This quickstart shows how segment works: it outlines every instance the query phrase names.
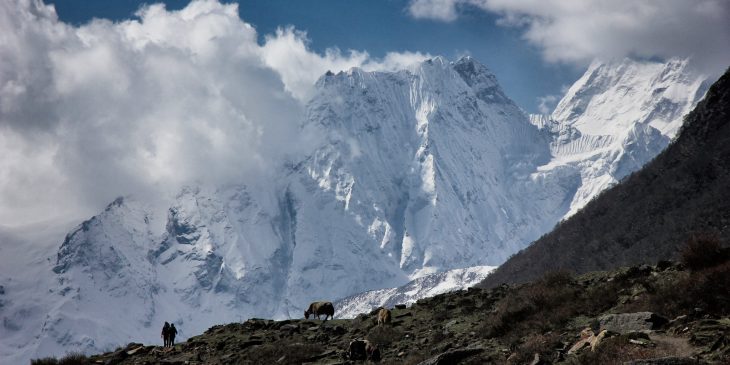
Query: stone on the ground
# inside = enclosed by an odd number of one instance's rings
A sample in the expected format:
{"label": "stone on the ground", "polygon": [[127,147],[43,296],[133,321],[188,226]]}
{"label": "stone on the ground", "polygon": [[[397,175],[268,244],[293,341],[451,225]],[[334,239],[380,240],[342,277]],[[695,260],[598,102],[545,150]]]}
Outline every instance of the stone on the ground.
{"label": "stone on the ground", "polygon": [[663,358],[646,359],[629,361],[624,363],[624,365],[698,365],[707,364],[703,361],[699,361],[691,358],[683,357],[661,357]]}
{"label": "stone on the ground", "polygon": [[608,314],[600,317],[599,319],[600,329],[603,329],[623,334],[625,333],[641,331],[649,331],[659,329],[669,321],[667,319],[652,312],[638,312],[634,313]]}
{"label": "stone on the ground", "polygon": [[481,348],[469,348],[467,349],[460,349],[448,351],[428,359],[419,363],[418,365],[442,365],[453,364],[457,363],[462,360],[475,355],[485,350]]}

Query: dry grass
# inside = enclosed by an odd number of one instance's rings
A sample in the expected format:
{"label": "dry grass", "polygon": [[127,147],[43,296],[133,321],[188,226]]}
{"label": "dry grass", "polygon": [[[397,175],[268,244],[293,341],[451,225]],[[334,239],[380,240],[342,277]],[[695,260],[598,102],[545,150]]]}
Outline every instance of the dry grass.
{"label": "dry grass", "polygon": [[702,233],[693,235],[687,242],[685,246],[680,253],[682,263],[690,270],[696,271],[716,266],[729,260],[728,253],[721,245],[719,236],[715,234]]}
{"label": "dry grass", "polygon": [[92,363],[87,356],[82,353],[78,352],[70,352],[60,359],[56,359],[55,357],[48,357],[39,359],[35,359],[31,360],[31,365],[87,365]]}
{"label": "dry grass", "polygon": [[579,314],[586,315],[597,314],[611,307],[616,301],[619,282],[597,284],[588,290],[575,283],[570,273],[562,271],[545,274],[543,278],[535,282],[512,290],[501,300],[495,304],[495,308],[486,319],[485,324],[482,328],[481,334],[486,337],[503,337],[509,345],[518,346],[522,343],[522,338],[531,335],[543,334],[561,328],[569,320]]}

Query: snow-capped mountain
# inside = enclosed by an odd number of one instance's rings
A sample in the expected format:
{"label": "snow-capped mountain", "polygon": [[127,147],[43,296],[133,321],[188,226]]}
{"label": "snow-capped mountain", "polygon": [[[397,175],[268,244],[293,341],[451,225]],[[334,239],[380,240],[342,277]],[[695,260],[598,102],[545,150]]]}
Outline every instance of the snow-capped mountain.
{"label": "snow-capped mountain", "polygon": [[652,159],[667,146],[682,125],[683,118],[705,94],[709,85],[705,76],[692,72],[689,60],[673,59],[665,63],[651,62],[641,62],[625,59],[608,63],[593,62],[583,76],[571,86],[551,115],[531,115],[531,122],[551,136],[550,148],[552,156],[550,163],[540,167],[539,174],[554,175],[576,174],[578,184],[575,189],[567,216],[571,215],[588,203],[595,195],[614,184]]}
{"label": "snow-capped mountain", "polygon": [[[599,193],[640,168],[663,150],[681,127],[683,118],[704,95],[709,85],[706,78],[691,71],[689,61],[674,59],[664,63],[624,60],[611,62],[593,62],[585,73],[568,91],[551,115],[530,115],[530,122],[550,137],[551,160],[533,174],[534,179],[545,181],[542,192],[536,192],[536,196],[564,196],[565,191],[575,190],[567,195],[566,205],[561,207],[562,219],[572,215]],[[421,298],[468,287],[477,282],[453,279],[466,273],[475,277],[491,272],[490,268],[477,266],[419,278],[401,287],[376,290],[350,296],[339,301],[340,314],[343,318],[355,316],[381,306],[390,306],[401,303],[412,303]]]}
{"label": "snow-capped mountain", "polygon": [[[321,76],[301,127],[324,131],[324,142],[309,154],[274,167],[275,179],[265,186],[247,185],[185,188],[163,211],[133,197],[121,198],[68,234],[47,271],[55,280],[40,301],[48,307],[40,329],[21,335],[11,327],[4,327],[0,338],[23,337],[15,348],[0,347],[2,358],[17,359],[72,350],[98,351],[131,341],[158,342],[160,322],[175,321],[183,339],[216,324],[253,317],[298,318],[311,300],[332,300],[371,290],[398,287],[421,277],[401,290],[372,292],[367,303],[386,303],[390,300],[412,301],[441,289],[459,289],[487,271],[484,267],[443,275],[444,271],[473,266],[496,265],[544,233],[582,203],[659,152],[671,138],[683,114],[702,94],[702,79],[690,76],[685,62],[596,64],[572,87],[551,117],[529,117],[504,94],[491,71],[468,56],[453,63],[438,57],[397,72],[367,72],[357,69]],[[0,307],[2,317],[22,317],[23,305]],[[642,100],[642,107],[630,107],[625,95],[631,93],[630,101]]]}

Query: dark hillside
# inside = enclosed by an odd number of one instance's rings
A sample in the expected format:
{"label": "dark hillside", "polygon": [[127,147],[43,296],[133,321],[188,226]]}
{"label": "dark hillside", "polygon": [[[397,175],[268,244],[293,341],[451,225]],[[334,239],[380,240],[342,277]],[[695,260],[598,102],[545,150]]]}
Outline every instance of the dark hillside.
{"label": "dark hillside", "polygon": [[581,273],[643,263],[651,263],[677,256],[679,247],[694,234],[701,233],[717,234],[725,244],[730,236],[730,69],[710,89],[704,99],[686,118],[683,128],[675,142],[649,164],[614,187],[604,192],[576,214],[511,258],[480,284],[489,288],[503,282],[524,282],[534,279],[551,270],[564,269]]}

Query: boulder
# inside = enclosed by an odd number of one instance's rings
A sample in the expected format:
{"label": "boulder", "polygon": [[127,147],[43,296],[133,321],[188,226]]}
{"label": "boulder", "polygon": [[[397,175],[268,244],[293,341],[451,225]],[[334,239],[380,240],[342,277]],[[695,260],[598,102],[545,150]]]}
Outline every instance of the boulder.
{"label": "boulder", "polygon": [[617,335],[617,333],[606,330],[602,330],[593,340],[591,343],[591,351],[595,351],[595,349],[599,347],[606,338],[609,338]]}
{"label": "boulder", "polygon": [[530,363],[530,365],[546,365],[547,363],[546,361],[541,358],[541,356],[537,353],[535,353],[533,359]]}
{"label": "boulder", "polygon": [[284,331],[297,331],[299,330],[299,326],[295,324],[293,324],[289,323],[291,324],[286,324],[279,327],[279,330]]}
{"label": "boulder", "polygon": [[593,332],[589,327],[580,332],[580,339],[568,350],[568,354],[573,354],[578,352],[587,347],[591,346],[595,339],[595,336]]}
{"label": "boulder", "polygon": [[475,355],[483,351],[483,348],[469,348],[465,349],[459,349],[448,351],[423,361],[417,365],[442,365],[455,364],[462,360]]}
{"label": "boulder", "polygon": [[599,318],[600,329],[607,330],[623,334],[631,332],[656,330],[668,323],[668,319],[651,312],[637,312],[635,313],[607,314]]}
{"label": "boulder", "polygon": [[684,357],[665,357],[659,358],[637,360],[629,361],[624,363],[624,365],[699,365],[706,364],[706,362]]}

